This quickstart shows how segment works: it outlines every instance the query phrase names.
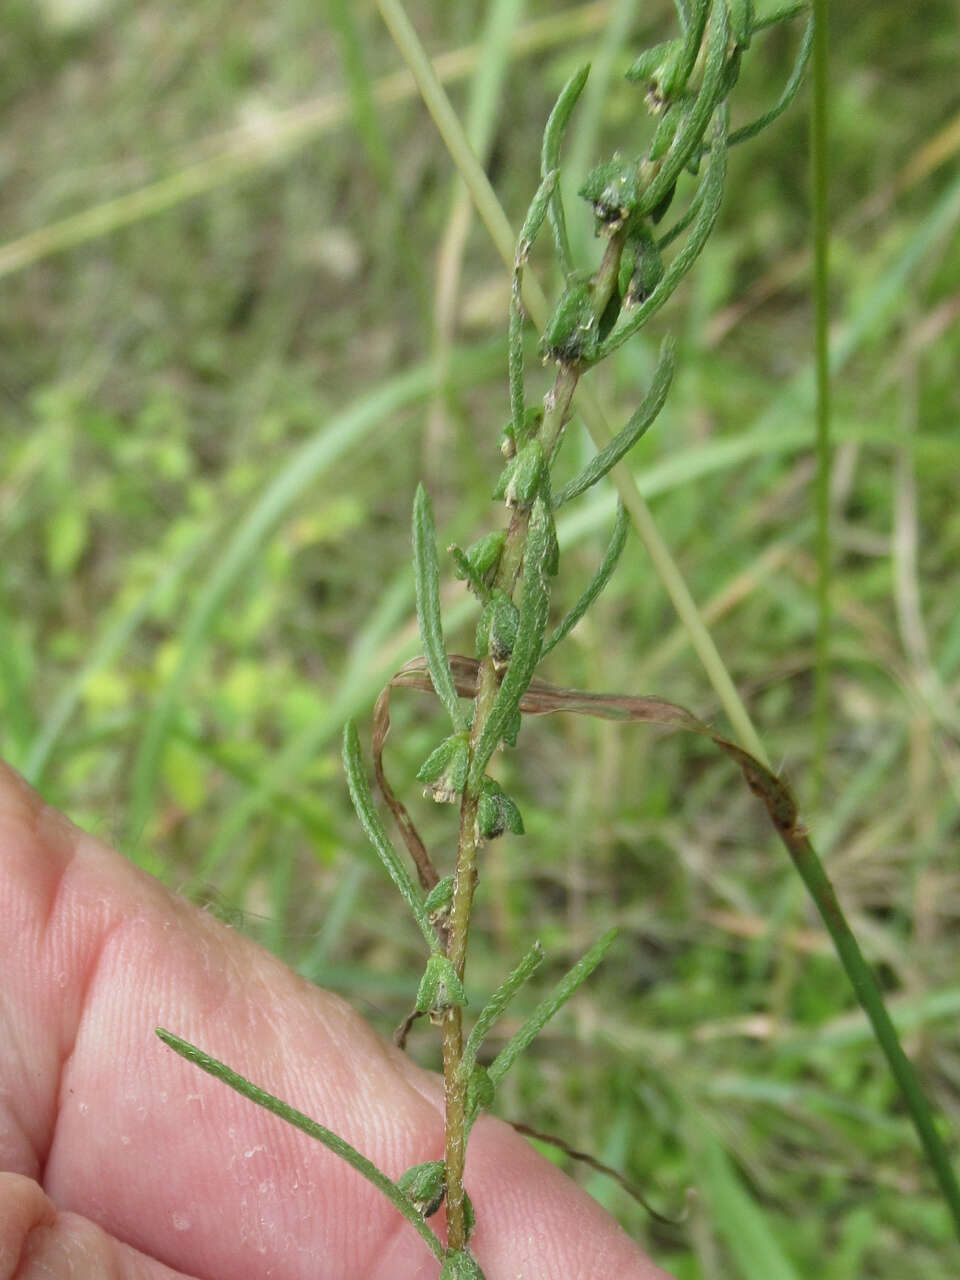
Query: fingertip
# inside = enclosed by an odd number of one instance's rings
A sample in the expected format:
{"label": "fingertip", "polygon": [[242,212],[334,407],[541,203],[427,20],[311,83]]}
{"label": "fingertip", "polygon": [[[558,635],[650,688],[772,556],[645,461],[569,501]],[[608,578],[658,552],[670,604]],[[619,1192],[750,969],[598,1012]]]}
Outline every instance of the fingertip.
{"label": "fingertip", "polygon": [[0,1280],[67,1280],[77,1276],[116,1280],[191,1280],[186,1274],[172,1269],[114,1238],[90,1220],[74,1213],[59,1212],[37,1182],[23,1175],[0,1171]]}
{"label": "fingertip", "polygon": [[21,1266],[28,1240],[37,1228],[53,1225],[56,1215],[56,1210],[37,1182],[21,1174],[0,1171],[0,1280],[10,1280],[13,1276],[21,1274]]}

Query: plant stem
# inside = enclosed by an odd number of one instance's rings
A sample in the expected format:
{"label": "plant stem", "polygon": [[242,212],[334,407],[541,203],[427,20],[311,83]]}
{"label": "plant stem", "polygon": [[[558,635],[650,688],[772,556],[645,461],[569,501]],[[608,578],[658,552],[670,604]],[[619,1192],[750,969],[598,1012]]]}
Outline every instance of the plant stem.
{"label": "plant stem", "polygon": [[[463,1249],[466,1243],[463,1180],[467,1134],[466,1109],[468,1081],[460,1070],[463,1051],[462,1012],[459,1006],[452,1006],[443,1017],[442,1038],[446,1130],[445,1139],[446,1193],[448,1245],[452,1249]],[[462,982],[464,978],[472,904],[477,879],[476,862],[478,846],[476,824],[480,785],[465,788],[461,808],[459,839],[453,898],[448,923],[448,958]],[[481,665],[470,740],[470,758],[496,697],[499,682],[492,660],[488,657]]]}
{"label": "plant stem", "polygon": [[816,397],[816,499],[817,611],[814,728],[814,807],[820,807],[823,798],[830,713],[830,637],[831,615],[830,475],[831,465],[830,434],[829,287],[828,134],[828,77],[829,71],[828,0],[813,0],[813,77],[810,123],[811,157],[811,186],[813,221]]}
{"label": "plant stem", "polygon": [[[766,751],[678,566],[661,535],[628,467],[622,461],[609,473],[691,640],[692,644],[741,744],[762,762],[768,763]],[[399,0],[378,0],[378,7],[414,77],[426,105],[472,197],[479,215],[509,271],[513,271],[516,236],[484,171],[473,152],[447,96]],[[580,386],[576,404],[598,450],[610,442],[611,434],[598,399],[590,387]],[[528,266],[523,277],[523,301],[536,327],[543,329],[551,310],[542,289]]]}
{"label": "plant stem", "polygon": [[778,825],[778,832],[806,888],[815,902],[858,1000],[870,1021],[875,1035],[897,1084],[959,1234],[960,1230],[960,1189],[943,1140],[937,1130],[932,1112],[914,1068],[905,1054],[871,967],[867,963],[847,922],[832,885],[803,827],[799,825],[785,827]]}
{"label": "plant stem", "polygon": [[[466,1244],[463,1180],[468,1129],[466,1113],[468,1074],[462,1070],[463,1048],[462,1011],[454,1004],[444,1015],[442,1034],[446,1134],[445,1139],[446,1192],[448,1247],[461,1250]],[[462,801],[453,898],[447,924],[448,934],[447,956],[462,983],[465,973],[472,903],[477,880],[477,811],[482,778],[465,787]],[[579,365],[559,365],[554,384],[544,400],[544,416],[538,434],[545,459],[553,458],[568,420],[581,372]],[[530,516],[529,509],[520,507],[512,516],[493,586],[512,598],[523,562]],[[481,661],[469,745],[471,761],[497,695],[501,679],[490,656]],[[604,311],[615,286],[623,244],[623,235],[613,236],[594,279],[593,308],[596,321]]]}

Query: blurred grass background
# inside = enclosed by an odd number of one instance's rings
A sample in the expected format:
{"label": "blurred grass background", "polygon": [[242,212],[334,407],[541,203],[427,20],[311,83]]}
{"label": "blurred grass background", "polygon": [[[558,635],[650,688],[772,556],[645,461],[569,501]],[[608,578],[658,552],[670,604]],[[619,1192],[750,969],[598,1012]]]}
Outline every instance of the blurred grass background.
{"label": "blurred grass background", "polygon": [[[357,1005],[385,1035],[404,1017],[417,986],[420,942],[354,823],[338,763],[340,729],[349,714],[365,728],[379,687],[416,646],[407,527],[417,478],[431,487],[444,545],[490,528],[499,430],[508,413],[504,339],[508,281],[482,228],[470,220],[445,153],[371,4],[5,0],[0,68],[0,432],[0,750],[70,816]],[[684,1226],[659,1227],[615,1184],[572,1170],[677,1277],[955,1277],[950,1227],[888,1073],[789,865],[733,769],[701,742],[574,719],[531,724],[500,772],[521,801],[529,835],[489,846],[468,988],[480,1002],[535,931],[548,950],[544,986],[612,920],[623,934],[606,965],[506,1082],[497,1108],[618,1166],[668,1215],[696,1188]],[[960,109],[957,6],[928,0],[838,12],[832,37],[835,606],[831,739],[824,802],[809,824],[928,1088],[955,1134],[960,1121],[958,798],[960,794],[959,506]],[[616,425],[636,407],[665,329],[680,339],[680,370],[665,413],[634,455],[635,470],[775,761],[812,800],[812,392],[805,111],[800,103],[768,133],[732,153],[726,213],[692,278],[647,335],[598,370],[597,386]],[[536,187],[541,128],[564,78],[588,57],[595,68],[569,137],[567,187],[615,147],[636,148],[637,93],[621,76],[640,47],[673,31],[668,3],[420,3],[408,7],[515,221]],[[635,537],[611,588],[541,673],[559,684],[663,695],[724,726],[715,698]],[[421,803],[412,775],[442,728],[428,700],[398,695],[387,766],[443,866],[453,845],[451,813]],[[613,499],[601,491],[567,516],[558,610],[591,574],[610,533]],[[734,102],[743,121],[776,98],[799,38],[799,24],[755,42]],[[475,615],[448,572],[451,649],[469,652]],[[566,447],[569,471],[591,451],[576,425]],[[572,227],[583,261],[596,260],[587,218]],[[433,1038],[414,1032],[412,1053],[434,1066]],[[442,396],[432,390],[438,361],[450,372]]]}

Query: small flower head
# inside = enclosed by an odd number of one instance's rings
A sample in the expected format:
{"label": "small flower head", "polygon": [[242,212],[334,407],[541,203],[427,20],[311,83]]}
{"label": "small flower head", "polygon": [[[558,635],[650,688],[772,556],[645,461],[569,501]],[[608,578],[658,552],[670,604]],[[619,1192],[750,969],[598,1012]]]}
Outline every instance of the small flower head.
{"label": "small flower head", "polygon": [[637,167],[635,163],[615,158],[595,167],[588,175],[578,194],[589,201],[592,206],[596,220],[597,235],[609,236],[622,227],[634,212],[640,196]]}
{"label": "small flower head", "polygon": [[438,803],[455,803],[462,793],[466,781],[469,764],[468,734],[464,731],[446,738],[430,755],[417,772],[418,780],[427,784],[423,794],[430,796]]}

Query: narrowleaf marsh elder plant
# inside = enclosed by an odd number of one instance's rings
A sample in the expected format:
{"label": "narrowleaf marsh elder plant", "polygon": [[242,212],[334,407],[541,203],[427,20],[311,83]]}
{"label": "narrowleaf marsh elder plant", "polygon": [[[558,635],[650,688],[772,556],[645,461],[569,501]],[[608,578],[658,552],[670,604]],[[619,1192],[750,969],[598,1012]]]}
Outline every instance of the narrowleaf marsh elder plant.
{"label": "narrowleaf marsh elder plant", "polygon": [[[574,479],[555,490],[551,477],[582,376],[636,334],[670,298],[706,245],[722,203],[728,147],[753,136],[786,108],[799,87],[813,39],[808,20],[793,74],[769,112],[731,132],[727,103],[755,34],[804,12],[799,4],[758,19],[749,0],[677,0],[681,34],[642,53],[628,73],[651,120],[650,141],[641,156],[612,156],[585,175],[579,193],[591,206],[604,253],[596,269],[583,269],[573,260],[558,179],[563,135],[589,74],[585,66],[566,83],[545,127],[540,182],[515,244],[508,328],[509,419],[499,440],[504,466],[493,497],[506,508],[505,523],[465,548],[449,547],[452,569],[479,603],[475,657],[447,653],[440,608],[440,569],[431,500],[421,485],[413,501],[413,563],[422,654],[399,671],[377,701],[372,757],[377,781],[413,862],[414,878],[392,841],[371,795],[356,727],[345,726],[343,758],[351,799],[363,828],[425,940],[426,958],[413,1012],[401,1032],[401,1041],[416,1018],[426,1017],[441,1033],[445,1108],[445,1158],[416,1166],[394,1181],[331,1131],[167,1031],[157,1032],[174,1050],[323,1143],[376,1185],[428,1244],[446,1280],[483,1275],[468,1246],[475,1216],[463,1181],[469,1132],[514,1061],[599,964],[614,940],[615,930],[606,931],[529,1015],[489,1065],[479,1063],[484,1039],[544,958],[539,942],[534,942],[467,1028],[465,983],[472,912],[486,844],[506,833],[524,834],[519,806],[490,772],[497,751],[516,745],[524,716],[568,712],[684,729],[707,737],[735,762],[768,814],[818,907],[898,1082],[944,1193],[959,1221],[960,1196],[923,1096],[785,784],[769,769],[748,737],[751,752],[718,734],[684,710],[660,699],[587,693],[552,686],[536,678],[537,665],[580,621],[609,580],[625,545],[630,516],[621,501],[607,553],[576,604],[549,630],[551,588],[560,568],[554,514],[607,476],[655,421],[669,392],[675,361],[674,344],[665,340],[649,388],[636,412]],[[384,774],[383,755],[393,686],[435,693],[449,720],[449,731],[422,763],[418,777],[434,800],[458,807],[456,855],[435,862]],[[552,385],[540,404],[527,404],[524,364],[526,315],[540,310],[536,289],[524,290],[524,266],[543,224],[548,224],[564,286],[544,325],[539,353],[555,371]],[[383,12],[452,151],[463,148],[462,137],[397,0],[380,0]],[[442,1204],[447,1212],[445,1244],[427,1222]]]}

